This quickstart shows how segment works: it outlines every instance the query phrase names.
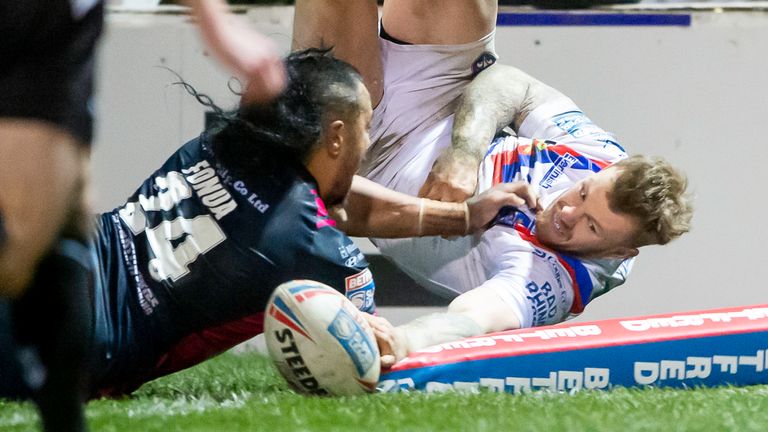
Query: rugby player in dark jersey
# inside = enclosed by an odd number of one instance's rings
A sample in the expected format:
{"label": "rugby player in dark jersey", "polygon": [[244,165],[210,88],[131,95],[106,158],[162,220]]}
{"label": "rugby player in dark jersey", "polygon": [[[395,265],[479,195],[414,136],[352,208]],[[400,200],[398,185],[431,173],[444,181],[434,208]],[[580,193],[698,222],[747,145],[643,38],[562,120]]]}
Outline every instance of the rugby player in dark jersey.
{"label": "rugby player in dark jersey", "polygon": [[286,61],[288,87],[269,105],[242,105],[236,114],[224,118],[222,124],[184,145],[144,182],[125,205],[100,217],[93,259],[97,271],[94,306],[95,324],[93,389],[100,394],[118,394],[131,391],[148,380],[194,364],[261,332],[262,314],[273,288],[291,279],[308,278],[343,288],[362,310],[372,312],[374,284],[363,255],[349,238],[336,229],[325,208],[343,202],[368,141],[368,124],[371,114],[370,98],[356,70],[320,50],[292,54]]}

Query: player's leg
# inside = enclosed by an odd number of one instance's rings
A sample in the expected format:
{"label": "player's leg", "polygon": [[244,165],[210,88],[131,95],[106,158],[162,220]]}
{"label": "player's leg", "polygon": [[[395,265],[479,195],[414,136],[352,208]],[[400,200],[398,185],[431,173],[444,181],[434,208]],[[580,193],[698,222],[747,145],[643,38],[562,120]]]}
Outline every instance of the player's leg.
{"label": "player's leg", "polygon": [[86,375],[85,347],[90,335],[89,269],[60,257],[60,249],[53,249],[68,229],[90,219],[85,217],[82,192],[89,155],[88,144],[91,138],[91,99],[95,45],[102,28],[104,2],[97,0],[74,2],[63,0],[31,0],[27,2],[3,2],[0,24],[12,42],[10,51],[0,50],[7,61],[0,82],[0,179],[0,297],[11,297],[9,325],[12,329],[12,346],[8,348],[20,369],[13,372],[22,379],[29,394],[16,394],[34,398],[38,405],[46,430],[68,430],[79,431],[84,430],[81,383]]}
{"label": "player's leg", "polygon": [[333,47],[335,56],[352,64],[362,75],[371,96],[371,100],[374,107],[380,102],[383,92],[383,75],[378,36],[378,8],[375,0],[297,0],[295,8],[292,49],[297,50],[309,48],[328,48]]}
{"label": "player's leg", "polygon": [[24,379],[22,366],[19,361],[12,317],[12,301],[5,299],[0,299],[0,398],[11,399],[28,399],[32,397],[31,389],[26,384]]}
{"label": "player's leg", "polygon": [[17,299],[0,303],[0,363],[3,377],[0,381],[0,394],[7,397],[35,399],[40,411],[45,430],[82,431],[85,427],[82,405],[85,397],[91,322],[90,266],[84,256],[85,223],[91,219],[83,195],[88,151],[68,134],[41,122],[0,120],[0,148],[4,157],[0,163],[0,201],[3,215],[4,237],[0,253],[4,293]]}
{"label": "player's leg", "polygon": [[80,204],[73,201],[73,192],[83,180],[82,171],[92,133],[90,100],[93,92],[94,58],[96,44],[102,29],[104,2],[96,0],[74,2],[66,0],[31,0],[23,2],[0,2],[0,26],[11,45],[0,44],[0,56],[4,59],[3,72],[0,76],[0,191],[0,296],[13,298],[19,296],[31,279],[35,267],[56,239],[69,209]]}
{"label": "player's leg", "polygon": [[497,0],[442,0],[438,2],[431,0],[384,0],[382,16],[382,26],[392,38],[411,44],[430,44],[449,45],[462,44],[477,41],[494,29],[497,12]]}
{"label": "player's leg", "polygon": [[0,296],[14,298],[19,297],[29,283],[36,267],[58,236],[67,216],[73,208],[82,206],[78,198],[73,202],[74,192],[80,188],[83,181],[83,167],[87,158],[86,152],[72,136],[58,128],[41,121],[7,119],[0,119],[0,213]]}
{"label": "player's leg", "polygon": [[17,352],[22,354],[26,360],[21,363],[26,388],[30,389],[37,405],[46,431],[70,431],[77,432],[85,430],[85,419],[82,405],[88,393],[88,376],[92,329],[91,265],[87,248],[82,238],[61,238],[52,252],[45,257],[38,268],[33,282],[22,298],[14,302],[12,309]]}

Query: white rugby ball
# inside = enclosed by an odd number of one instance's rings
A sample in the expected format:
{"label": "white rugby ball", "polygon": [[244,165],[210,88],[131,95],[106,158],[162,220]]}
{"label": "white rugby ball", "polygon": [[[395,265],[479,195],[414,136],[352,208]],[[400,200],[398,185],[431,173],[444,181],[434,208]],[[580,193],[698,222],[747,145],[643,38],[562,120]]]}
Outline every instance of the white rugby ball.
{"label": "white rugby ball", "polygon": [[372,330],[360,311],[342,294],[328,286],[312,280],[296,280],[279,285],[272,294],[265,311],[264,332],[266,343],[270,356],[280,372],[295,389],[304,393],[324,395],[354,395],[375,391],[380,373],[379,350]]}

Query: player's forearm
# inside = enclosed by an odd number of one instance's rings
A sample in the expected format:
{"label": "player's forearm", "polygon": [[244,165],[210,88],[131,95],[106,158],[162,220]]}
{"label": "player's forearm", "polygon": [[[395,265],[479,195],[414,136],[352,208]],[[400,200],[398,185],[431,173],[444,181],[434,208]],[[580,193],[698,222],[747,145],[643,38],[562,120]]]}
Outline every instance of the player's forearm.
{"label": "player's forearm", "polygon": [[395,328],[397,344],[396,353],[398,360],[406,356],[410,353],[431,346],[479,335],[484,333],[482,327],[474,320],[464,315],[449,312],[432,314],[414,320],[404,325]]}
{"label": "player's forearm", "polygon": [[221,29],[227,18],[227,13],[226,4],[221,0],[186,0],[185,3],[192,8],[195,16],[199,22],[199,27],[204,38],[209,45],[217,46],[222,37],[221,33]]}
{"label": "player's forearm", "polygon": [[461,149],[467,153],[482,156],[494,135],[506,126],[511,126],[516,132],[525,117],[537,107],[549,99],[561,96],[559,92],[544,84],[522,71],[511,66],[496,64],[479,74],[467,88],[464,93],[457,109],[453,132],[453,145],[455,149]]}
{"label": "player's forearm", "polygon": [[385,238],[396,238],[438,235],[453,236],[466,234],[469,230],[468,226],[469,208],[463,203],[450,203],[418,198],[388,189],[360,176],[355,176],[344,209],[346,213],[346,220],[337,220],[339,227],[349,235]]}

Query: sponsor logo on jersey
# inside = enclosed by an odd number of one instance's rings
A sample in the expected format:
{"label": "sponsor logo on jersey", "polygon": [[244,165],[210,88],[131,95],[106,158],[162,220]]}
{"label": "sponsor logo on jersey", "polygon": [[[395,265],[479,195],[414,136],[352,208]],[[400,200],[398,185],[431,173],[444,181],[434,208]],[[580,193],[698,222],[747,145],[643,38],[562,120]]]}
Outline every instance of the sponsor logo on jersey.
{"label": "sponsor logo on jersey", "polygon": [[526,298],[528,299],[532,314],[533,321],[531,326],[538,326],[551,323],[557,315],[557,297],[548,281],[542,284],[538,284],[531,280],[526,286]]}
{"label": "sponsor logo on jersey", "polygon": [[374,302],[375,284],[372,275],[368,267],[359,273],[345,278],[345,285],[346,295],[357,308],[363,311],[369,311],[373,306]]}
{"label": "sponsor logo on jersey", "polygon": [[566,152],[558,157],[539,183],[539,186],[543,189],[549,189],[553,184],[565,171],[567,169],[578,162],[578,158],[570,153]]}
{"label": "sponsor logo on jersey", "polygon": [[345,259],[351,256],[357,256],[360,252],[357,246],[353,242],[348,244],[344,245],[338,247],[338,250],[342,259]]}
{"label": "sponsor logo on jersey", "polygon": [[606,135],[606,132],[597,126],[583,113],[579,111],[569,111],[553,117],[552,120],[556,126],[575,138],[579,138],[590,135]]}
{"label": "sponsor logo on jersey", "polygon": [[281,350],[286,356],[282,365],[284,370],[290,381],[293,385],[313,394],[327,395],[327,393],[320,385],[303,359],[294,340],[294,336],[290,329],[286,328],[274,332],[274,336],[281,345]]}
{"label": "sponsor logo on jersey", "polygon": [[[570,310],[571,313],[578,314],[582,312],[586,304],[592,298],[593,284],[589,272],[581,261],[577,259],[564,254],[552,253],[552,254],[562,266],[567,273],[571,281],[572,285],[571,290],[574,295]],[[537,247],[533,249],[534,254],[543,258],[546,253],[540,248],[543,248],[531,231],[519,224],[514,227],[522,239]]]}
{"label": "sponsor logo on jersey", "polygon": [[236,192],[240,193],[247,201],[252,207],[258,211],[263,214],[269,209],[269,205],[266,201],[262,201],[258,194],[251,192],[246,186],[244,182],[240,180],[235,180],[237,181],[233,181],[232,186]]}
{"label": "sponsor logo on jersey", "polygon": [[489,67],[495,63],[497,59],[496,55],[492,52],[486,51],[476,58],[472,64],[472,77],[478,74],[485,69]]}
{"label": "sponsor logo on jersey", "polygon": [[557,296],[560,300],[560,311],[569,311],[571,305],[573,301],[570,291],[570,286],[567,286],[563,281],[563,276],[561,272],[561,265],[555,256],[551,255],[547,255],[547,261],[550,265],[553,272],[559,293]]}
{"label": "sponsor logo on jersey", "polygon": [[535,218],[530,216],[523,211],[511,206],[504,206],[499,212],[496,217],[492,222],[492,225],[503,225],[513,227],[520,224],[531,230],[535,225]]}
{"label": "sponsor logo on jersey", "polygon": [[227,215],[237,207],[237,204],[227,190],[223,187],[219,178],[215,171],[206,160],[204,160],[188,168],[181,170],[187,181],[197,193],[200,198],[202,203],[210,210],[214,217],[218,220]]}
{"label": "sponsor logo on jersey", "polygon": [[122,257],[129,277],[133,280],[140,306],[145,315],[151,315],[159,304],[159,302],[139,269],[135,246],[123,228],[118,215],[112,214],[111,218],[117,231],[121,247]]}
{"label": "sponsor logo on jersey", "polygon": [[359,375],[365,375],[366,371],[372,367],[374,362],[378,360],[374,354],[374,350],[370,340],[363,329],[346,310],[340,309],[336,316],[327,329],[329,333],[335,337],[349,355],[355,366]]}

